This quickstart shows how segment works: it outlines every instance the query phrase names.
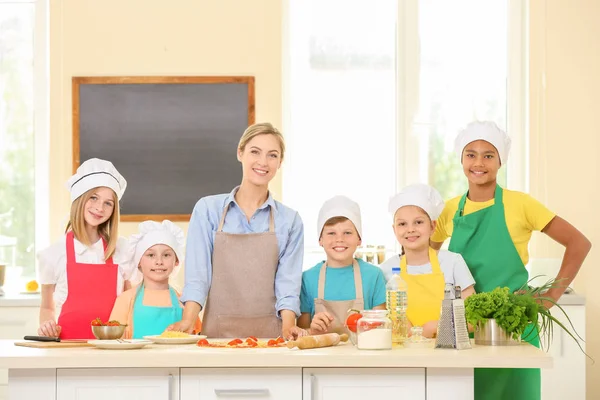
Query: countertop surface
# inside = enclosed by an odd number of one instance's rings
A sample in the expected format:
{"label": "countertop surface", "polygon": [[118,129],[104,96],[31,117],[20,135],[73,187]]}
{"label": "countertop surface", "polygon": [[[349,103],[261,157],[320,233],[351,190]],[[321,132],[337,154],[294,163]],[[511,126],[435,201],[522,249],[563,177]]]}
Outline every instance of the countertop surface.
{"label": "countertop surface", "polygon": [[333,347],[305,350],[282,348],[252,349],[234,349],[202,348],[195,345],[164,345],[152,344],[141,349],[129,350],[104,350],[91,347],[42,349],[16,346],[12,340],[0,340],[0,368],[17,369],[50,368],[95,368],[134,367],[143,368],[192,367],[410,367],[433,368],[474,368],[478,367],[499,368],[509,367],[518,368],[551,368],[553,364],[552,356],[526,343],[514,346],[478,346],[473,344],[473,348],[468,350],[433,349],[433,345],[427,348],[396,348],[392,350],[374,351],[357,350],[350,342]]}
{"label": "countertop surface", "polygon": [[0,307],[39,307],[41,303],[41,298],[39,293],[6,293],[2,296],[0,296]]}

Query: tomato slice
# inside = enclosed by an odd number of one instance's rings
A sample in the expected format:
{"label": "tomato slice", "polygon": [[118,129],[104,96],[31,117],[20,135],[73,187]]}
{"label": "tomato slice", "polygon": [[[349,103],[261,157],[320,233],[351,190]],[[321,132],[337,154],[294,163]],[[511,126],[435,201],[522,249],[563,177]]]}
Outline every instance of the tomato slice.
{"label": "tomato slice", "polygon": [[267,342],[267,346],[271,347],[275,347],[279,345],[278,341],[275,339],[271,339]]}
{"label": "tomato slice", "polygon": [[285,341],[282,337],[278,337],[276,340],[277,343],[285,343]]}
{"label": "tomato slice", "polygon": [[210,345],[209,344],[209,343],[207,339],[202,339],[197,342],[197,346],[205,347]]}
{"label": "tomato slice", "polygon": [[257,338],[253,336],[249,336],[247,339],[247,340],[249,339],[255,341],[253,342],[258,342],[258,339]]}
{"label": "tomato slice", "polygon": [[241,339],[237,338],[233,340],[232,340],[227,344],[230,346],[235,346],[239,344],[241,344],[244,342]]}

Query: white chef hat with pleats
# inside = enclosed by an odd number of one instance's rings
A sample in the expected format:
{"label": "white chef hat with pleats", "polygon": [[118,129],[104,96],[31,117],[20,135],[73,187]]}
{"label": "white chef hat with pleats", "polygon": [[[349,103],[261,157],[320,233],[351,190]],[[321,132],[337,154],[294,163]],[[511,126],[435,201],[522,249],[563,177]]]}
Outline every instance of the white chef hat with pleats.
{"label": "white chef hat with pleats", "polygon": [[416,206],[422,208],[429,216],[432,221],[434,221],[438,219],[444,208],[444,200],[438,191],[431,186],[424,184],[414,184],[406,187],[390,199],[389,204],[389,211],[393,216],[399,208],[406,206]]}
{"label": "white chef hat with pleats", "polygon": [[336,217],[345,217],[353,223],[357,231],[358,235],[362,238],[362,227],[360,207],[357,203],[345,196],[340,196],[338,195],[325,201],[319,212],[317,224],[317,230],[318,228],[317,236],[320,238],[323,228],[327,220]]}
{"label": "white chef hat with pleats", "polygon": [[[165,220],[160,223],[155,221],[145,221],[139,224],[138,229],[140,233],[131,235],[129,239],[129,253],[133,258],[134,266],[138,267],[141,259],[145,251],[157,244],[162,244],[171,247],[175,253],[181,265],[185,243],[185,236],[183,230],[169,220]],[[176,269],[171,273],[174,277],[177,273]]]}
{"label": "white chef hat with pleats", "polygon": [[66,182],[67,189],[70,191],[71,203],[89,190],[98,187],[107,187],[111,189],[116,193],[118,200],[122,198],[127,185],[125,178],[120,174],[111,162],[97,158],[93,158],[86,161],[79,166],[76,173]]}
{"label": "white chef hat with pleats", "polygon": [[507,133],[498,127],[494,122],[488,121],[475,121],[470,123],[461,131],[460,131],[455,140],[455,151],[462,160],[462,155],[465,147],[470,143],[479,140],[483,140],[488,142],[494,146],[498,152],[502,166],[507,162],[507,161],[511,145],[511,140]]}

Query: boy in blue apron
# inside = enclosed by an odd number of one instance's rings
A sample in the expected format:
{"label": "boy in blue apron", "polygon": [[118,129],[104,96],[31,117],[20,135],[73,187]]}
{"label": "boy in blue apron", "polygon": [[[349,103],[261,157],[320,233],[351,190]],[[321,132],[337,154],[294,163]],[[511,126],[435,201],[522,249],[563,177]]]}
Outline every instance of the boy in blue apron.
{"label": "boy in blue apron", "polygon": [[[508,287],[514,292],[528,282],[528,273],[525,267],[529,260],[528,245],[533,231],[541,231],[567,248],[557,278],[560,285],[549,290],[545,295],[557,301],[575,277],[591,247],[589,240],[573,226],[527,194],[501,188],[497,183],[497,171],[507,161],[511,143],[509,136],[492,122],[471,122],[456,138],[455,149],[460,157],[464,173],[468,180],[469,189],[467,193],[447,201],[432,239],[432,247],[439,248],[444,240],[451,236],[449,250],[462,254],[476,281],[475,288],[476,292],[490,291],[497,287]],[[475,399],[540,399],[541,391],[539,369],[475,369]],[[530,326],[522,336],[539,348],[539,339]],[[543,304],[549,308],[552,304]]]}
{"label": "boy in blue apron", "polygon": [[[176,274],[183,252],[184,240],[184,234],[182,230],[170,221],[166,220],[161,223],[149,221],[142,222],[139,226],[139,234],[132,235],[130,239],[130,249],[134,262],[143,276],[141,283],[118,297],[113,308],[110,319],[127,325],[123,338],[141,339],[145,336],[159,335],[170,325],[180,320],[182,316],[183,307],[179,300],[179,295],[169,283],[169,278],[172,274]],[[200,323],[198,318],[194,331],[200,331]]]}

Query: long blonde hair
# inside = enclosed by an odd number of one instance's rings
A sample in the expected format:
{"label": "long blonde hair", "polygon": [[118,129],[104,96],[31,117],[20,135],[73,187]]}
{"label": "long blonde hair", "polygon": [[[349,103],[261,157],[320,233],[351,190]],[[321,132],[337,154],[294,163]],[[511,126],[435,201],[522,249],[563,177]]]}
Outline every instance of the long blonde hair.
{"label": "long blonde hair", "polygon": [[[85,228],[84,208],[86,203],[98,188],[94,188],[89,190],[72,202],[70,213],[70,218],[65,230],[65,233],[72,230],[76,239],[86,246],[91,246],[92,244]],[[109,259],[115,253],[118,236],[118,224],[120,217],[119,203],[116,194],[111,190],[113,195],[114,207],[113,212],[109,219],[98,226],[98,234],[103,238],[107,245],[104,255],[105,260]]]}
{"label": "long blonde hair", "polygon": [[269,134],[275,136],[278,141],[280,145],[281,153],[281,161],[283,161],[285,150],[285,142],[283,136],[279,130],[274,127],[271,123],[257,123],[248,127],[244,132],[240,140],[238,145],[238,149],[243,152],[248,142],[255,137],[259,135]]}

